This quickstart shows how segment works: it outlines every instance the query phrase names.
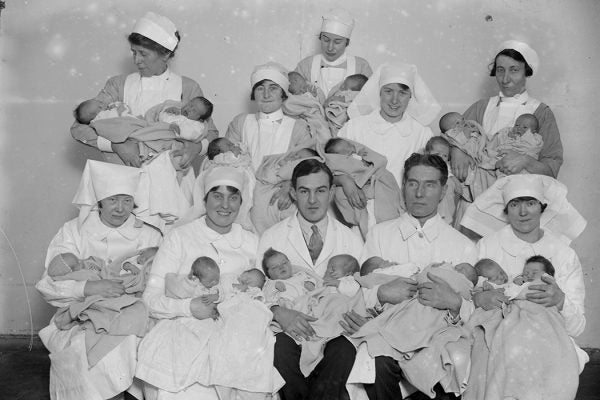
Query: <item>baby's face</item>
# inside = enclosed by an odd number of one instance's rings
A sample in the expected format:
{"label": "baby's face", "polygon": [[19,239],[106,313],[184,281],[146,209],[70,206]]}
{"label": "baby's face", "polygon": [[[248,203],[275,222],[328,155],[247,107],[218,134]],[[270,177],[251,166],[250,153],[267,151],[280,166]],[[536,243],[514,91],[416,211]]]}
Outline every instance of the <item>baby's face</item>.
{"label": "baby's face", "polygon": [[332,149],[335,154],[350,156],[356,152],[355,146],[351,143],[347,141],[343,140],[339,142]]}
{"label": "baby's face", "polygon": [[293,274],[291,264],[288,258],[283,253],[279,253],[270,257],[266,262],[266,264],[268,275],[272,280],[283,280],[291,278]]}
{"label": "baby's face", "polygon": [[325,273],[323,278],[326,279],[330,278],[331,279],[340,279],[344,277],[349,275],[348,271],[347,262],[344,258],[340,258],[334,257],[329,262]]}
{"label": "baby's face", "polygon": [[305,93],[307,90],[307,83],[305,79],[301,75],[297,73],[289,73],[288,77],[290,84],[288,88],[289,92],[296,95]]}
{"label": "baby's face", "polygon": [[450,151],[449,147],[441,143],[434,143],[431,150],[430,149],[429,154],[436,155],[440,156],[447,164],[449,160],[449,155]]}
{"label": "baby's face", "polygon": [[476,285],[478,279],[476,270],[473,266],[467,263],[461,263],[459,264],[458,264],[454,267],[455,271],[456,271],[463,275],[470,281],[475,285]]}
{"label": "baby's face", "polygon": [[465,127],[466,123],[464,118],[461,114],[457,113],[452,113],[452,114],[446,117],[441,127],[443,132],[446,132],[451,129],[461,129]]}
{"label": "baby's face", "polygon": [[525,264],[523,271],[523,277],[526,282],[530,282],[541,278],[545,271],[544,264],[537,262],[532,262]]}
{"label": "baby's face", "polygon": [[100,102],[96,100],[89,100],[85,102],[84,106],[80,108],[80,114],[83,120],[88,121],[92,121],[99,113],[105,109],[104,105]]}
{"label": "baby's face", "polygon": [[537,131],[537,125],[536,121],[532,118],[528,116],[519,116],[516,121],[513,129],[513,133],[519,136],[523,135],[529,130],[534,133],[538,132]]}
{"label": "baby's face", "polygon": [[219,142],[219,146],[221,153],[232,152],[236,157],[240,155],[242,151],[240,146],[235,144],[229,140],[228,139],[224,139]]}
{"label": "baby's face", "polygon": [[194,98],[182,107],[181,111],[181,115],[182,115],[191,120],[200,121],[202,116],[206,114],[207,110],[206,106],[200,99]]}
{"label": "baby's face", "polygon": [[207,288],[211,288],[219,284],[220,278],[220,274],[218,270],[213,268],[207,268],[202,265],[195,267],[194,266],[188,277],[192,280],[198,280],[203,286]]}
{"label": "baby's face", "polygon": [[261,288],[262,284],[262,280],[256,274],[249,271],[246,271],[242,273],[238,279],[238,283],[246,285],[249,287],[254,287]]}
{"label": "baby's face", "polygon": [[488,264],[484,270],[483,276],[488,279],[489,282],[500,285],[504,284],[508,281],[508,277],[504,270],[496,263]]}

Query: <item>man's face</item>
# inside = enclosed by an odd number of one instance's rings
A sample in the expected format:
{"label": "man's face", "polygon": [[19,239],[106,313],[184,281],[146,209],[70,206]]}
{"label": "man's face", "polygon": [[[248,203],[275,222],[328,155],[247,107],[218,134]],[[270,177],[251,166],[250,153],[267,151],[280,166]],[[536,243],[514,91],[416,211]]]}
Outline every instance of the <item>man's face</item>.
{"label": "man's face", "polygon": [[320,171],[319,172],[300,177],[296,180],[296,187],[292,189],[291,194],[296,201],[298,210],[303,217],[308,221],[312,223],[316,223],[322,220],[326,216],[328,208],[334,193],[330,186],[329,177],[326,172]]}
{"label": "man's face", "polygon": [[441,172],[434,167],[422,165],[418,165],[410,168],[407,174],[407,178],[403,183],[403,190],[407,211],[423,225],[429,219],[436,215],[438,206],[446,191],[446,186],[441,184],[440,180],[441,176]]}

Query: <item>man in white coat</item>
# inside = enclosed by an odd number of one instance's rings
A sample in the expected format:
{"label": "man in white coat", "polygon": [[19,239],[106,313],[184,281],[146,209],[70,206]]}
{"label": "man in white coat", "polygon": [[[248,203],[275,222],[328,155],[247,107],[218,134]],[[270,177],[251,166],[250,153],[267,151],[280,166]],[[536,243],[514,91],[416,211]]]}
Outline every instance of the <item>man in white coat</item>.
{"label": "man in white coat", "polygon": [[[297,205],[298,213],[282,221],[265,231],[259,242],[257,266],[261,268],[263,254],[267,249],[272,248],[285,254],[293,265],[298,265],[309,269],[320,276],[324,275],[328,261],[333,255],[348,254],[358,258],[362,248],[362,241],[361,237],[326,213],[334,193],[332,189],[333,177],[331,172],[325,164],[313,159],[302,161],[295,169],[292,176],[292,189],[291,194]],[[297,311],[278,306],[272,306],[273,317],[285,331],[276,335],[275,354],[274,365],[287,383],[280,391],[281,400],[302,399],[336,399],[345,395],[345,383],[355,358],[355,349],[345,337],[339,337],[329,342],[325,348],[323,360],[316,367],[309,377],[305,378],[300,371],[299,364],[301,347],[292,339],[309,339],[315,333],[309,323],[316,319]],[[329,367],[335,362],[336,368]]]}

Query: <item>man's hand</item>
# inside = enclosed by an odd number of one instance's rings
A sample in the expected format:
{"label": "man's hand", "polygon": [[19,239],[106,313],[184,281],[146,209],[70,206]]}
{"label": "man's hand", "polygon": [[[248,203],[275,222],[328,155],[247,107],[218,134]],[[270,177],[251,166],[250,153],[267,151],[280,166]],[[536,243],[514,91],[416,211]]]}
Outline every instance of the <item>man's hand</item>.
{"label": "man's hand", "polygon": [[428,271],[427,277],[432,282],[425,282],[419,285],[418,286],[418,299],[421,304],[442,310],[449,310],[454,316],[458,315],[462,303],[462,299],[460,295],[454,291],[446,281]]}
{"label": "man's hand", "polygon": [[529,290],[539,291],[534,293],[529,293],[526,295],[526,299],[535,303],[548,307],[557,306],[559,310],[562,310],[564,303],[565,295],[556,283],[556,282],[550,275],[544,275],[540,278],[545,284],[530,285]]}
{"label": "man's hand", "polygon": [[140,252],[137,259],[137,263],[141,265],[143,265],[155,255],[158,249],[158,247],[149,247],[140,251]]}
{"label": "man's hand", "polygon": [[279,306],[272,307],[273,319],[280,324],[284,332],[285,332],[291,337],[296,340],[309,340],[315,333],[310,323],[315,321],[318,319],[297,311]]}
{"label": "man's hand", "polygon": [[131,139],[127,139],[127,140],[121,143],[111,143],[112,150],[119,156],[125,165],[139,168],[141,166],[141,162],[138,144],[139,143]]}
{"label": "man's hand", "polygon": [[84,296],[99,295],[106,298],[111,298],[118,297],[125,294],[125,289],[123,284],[121,280],[113,279],[104,279],[100,280],[94,281],[87,280],[84,289]]}
{"label": "man's hand", "polygon": [[502,307],[502,304],[508,303],[508,297],[504,295],[504,291],[500,289],[495,289],[493,290],[487,290],[475,293],[473,295],[472,299],[476,307],[482,308],[486,311]]}
{"label": "man's hand", "polygon": [[343,319],[339,322],[342,327],[347,334],[351,335],[358,331],[368,320],[367,318],[362,316],[358,314],[353,310],[349,311],[349,312],[342,314]]}
{"label": "man's hand", "polygon": [[392,281],[382,285],[378,289],[377,295],[381,304],[387,303],[394,304],[398,304],[413,297],[417,291],[417,282],[409,278],[399,277]]}
{"label": "man's hand", "polygon": [[470,168],[474,168],[476,165],[475,161],[468,155],[458,148],[456,147],[451,147],[451,165],[453,174],[462,182],[466,179]]}

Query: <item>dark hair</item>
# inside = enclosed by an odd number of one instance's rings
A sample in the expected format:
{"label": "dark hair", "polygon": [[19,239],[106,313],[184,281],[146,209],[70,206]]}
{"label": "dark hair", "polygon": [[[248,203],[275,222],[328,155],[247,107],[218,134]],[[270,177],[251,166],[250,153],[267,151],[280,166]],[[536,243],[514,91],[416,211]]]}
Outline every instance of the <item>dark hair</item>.
{"label": "dark hair", "polygon": [[525,67],[525,76],[528,77],[533,75],[533,71],[531,67],[521,53],[516,50],[512,49],[504,49],[495,56],[494,61],[490,65],[491,70],[490,71],[490,76],[496,76],[496,61],[499,56],[503,55],[511,58],[516,61],[524,63]]}
{"label": "dark hair", "polygon": [[325,153],[334,153],[334,147],[341,143],[345,142],[345,139],[337,137],[328,140],[325,145],[324,148]]}
{"label": "dark hair", "polygon": [[[262,85],[265,81],[269,81],[273,82],[269,79],[264,79],[258,82],[252,87],[250,99],[253,101],[255,100],[255,96],[254,94],[255,90],[257,87]],[[278,84],[274,82],[276,85],[280,87],[281,88],[282,96],[282,100],[286,100],[288,97],[284,88],[283,88]]]}
{"label": "dark hair", "polygon": [[312,174],[323,172],[327,174],[330,188],[333,184],[333,174],[327,165],[317,160],[313,159],[307,159],[300,162],[294,169],[292,175],[291,183],[293,188],[296,189],[297,182],[298,178]]}
{"label": "dark hair", "polygon": [[199,116],[200,120],[204,121],[208,119],[212,116],[214,106],[213,105],[209,100],[202,96],[199,96],[192,99],[193,100],[198,100],[204,104],[206,108],[206,111],[203,115]]}
{"label": "dark hair", "polygon": [[541,212],[543,213],[545,209],[546,209],[548,204],[543,203],[541,202],[537,199],[533,197],[528,196],[525,196],[521,197],[517,197],[513,199],[509,200],[509,201],[505,206],[503,210],[503,214],[507,214],[508,210],[508,205],[511,201],[516,200],[520,202],[525,201],[535,200],[539,202],[541,207]]}
{"label": "dark hair", "polygon": [[483,270],[484,268],[492,263],[497,263],[493,260],[488,258],[483,258],[479,260],[474,264],[474,268],[478,276],[483,276],[484,272]]}
{"label": "dark hair", "polygon": [[76,121],[81,124],[85,124],[86,125],[90,123],[92,121],[88,121],[82,117],[82,110],[85,106],[90,100],[87,100],[82,102],[74,109],[73,114]]}
{"label": "dark hair", "polygon": [[265,283],[265,275],[263,272],[256,268],[252,268],[243,272],[248,272],[252,273],[258,277],[260,281],[260,288],[262,289]]}
{"label": "dark hair", "polygon": [[[241,203],[243,202],[243,198],[239,189],[235,187],[227,185],[226,186],[226,187],[230,194],[239,194]],[[219,187],[220,186],[216,186],[212,188],[205,194],[204,198],[204,202],[206,203],[208,196],[211,192],[215,192]]]}
{"label": "dark hair", "polygon": [[128,36],[128,40],[131,45],[137,45],[153,51],[163,56],[168,55],[170,59],[173,57],[178,46],[180,39],[180,35],[178,31],[175,31],[175,36],[177,39],[178,43],[172,51],[168,49],[154,41],[138,33],[134,32]]}
{"label": "dark hair", "polygon": [[555,269],[552,264],[548,259],[543,256],[539,255],[534,255],[526,260],[525,264],[536,262],[542,264],[544,268],[544,272],[553,277],[554,277],[555,273]]}
{"label": "dark hair", "polygon": [[340,254],[330,258],[329,262],[336,258],[341,258],[345,260],[344,266],[346,267],[350,267],[348,271],[353,273],[361,271],[360,270],[360,265],[357,259],[351,255],[349,254]]}
{"label": "dark hair", "polygon": [[425,151],[428,152],[432,151],[435,144],[440,144],[448,147],[449,148],[451,147],[450,144],[444,137],[440,136],[432,136],[428,141],[425,146]]}
{"label": "dark hair", "polygon": [[220,146],[224,141],[228,141],[228,139],[223,137],[218,137],[220,138],[216,138],[210,142],[207,148],[207,157],[209,160],[213,160],[217,155],[222,153],[220,147]]}
{"label": "dark hair", "polygon": [[403,183],[404,184],[408,178],[408,174],[411,168],[421,165],[436,168],[440,173],[440,182],[442,186],[447,183],[448,175],[448,167],[446,163],[440,156],[431,154],[426,154],[414,153],[404,162]]}
{"label": "dark hair", "polygon": [[295,151],[297,152],[302,151],[306,151],[310,153],[311,155],[311,157],[317,157],[319,156],[318,152],[313,149],[309,148],[302,148]]}
{"label": "dark hair", "polygon": [[[193,261],[192,268],[194,274],[196,272],[194,270],[199,268],[203,265],[209,268],[215,270],[220,271],[218,264],[211,258],[206,256],[200,256],[202,257],[198,257],[194,262]],[[195,275],[199,278],[201,277],[199,276]]]}
{"label": "dark hair", "polygon": [[271,278],[268,272],[267,264],[267,260],[275,255],[280,254],[285,254],[270,247],[270,248],[266,250],[263,256],[262,262],[261,265],[265,274],[269,279]]}
{"label": "dark hair", "polygon": [[[349,38],[345,38],[346,40],[346,46],[349,46],[350,44],[350,40]],[[321,38],[323,31],[319,33],[318,39],[321,40]]]}
{"label": "dark hair", "polygon": [[364,85],[368,80],[368,77],[362,74],[354,74],[345,78],[345,82],[346,81],[350,80],[355,83],[350,90],[355,91],[360,91]]}

